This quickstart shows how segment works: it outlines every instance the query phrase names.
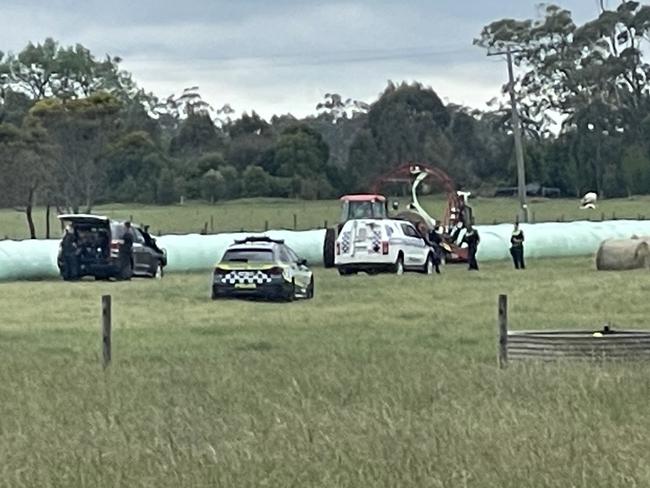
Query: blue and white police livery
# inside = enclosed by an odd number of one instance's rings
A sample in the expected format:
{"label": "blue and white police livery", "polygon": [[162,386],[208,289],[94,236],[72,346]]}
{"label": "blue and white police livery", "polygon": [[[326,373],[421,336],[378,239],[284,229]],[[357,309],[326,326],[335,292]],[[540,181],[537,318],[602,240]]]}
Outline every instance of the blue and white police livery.
{"label": "blue and white police livery", "polygon": [[434,272],[436,257],[435,251],[418,231],[412,223],[403,220],[383,219],[357,219],[346,222],[339,233],[335,247],[335,265],[341,275],[347,275],[362,271],[370,273],[387,272],[402,274],[406,271],[416,271],[430,274]]}

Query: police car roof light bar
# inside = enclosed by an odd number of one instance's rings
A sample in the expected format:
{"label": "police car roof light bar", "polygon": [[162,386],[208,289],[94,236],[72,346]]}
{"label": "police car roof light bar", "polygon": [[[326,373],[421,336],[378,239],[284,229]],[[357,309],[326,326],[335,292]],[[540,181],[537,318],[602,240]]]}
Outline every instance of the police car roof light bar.
{"label": "police car roof light bar", "polygon": [[243,244],[249,242],[270,242],[280,244],[284,244],[284,240],[280,239],[273,239],[267,236],[250,236],[243,239],[235,240],[235,244]]}

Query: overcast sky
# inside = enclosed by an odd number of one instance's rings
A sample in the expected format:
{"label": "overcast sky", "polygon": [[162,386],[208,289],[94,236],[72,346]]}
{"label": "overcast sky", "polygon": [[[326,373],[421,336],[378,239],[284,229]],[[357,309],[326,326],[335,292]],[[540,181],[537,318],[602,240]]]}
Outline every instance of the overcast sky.
{"label": "overcast sky", "polygon": [[[181,1],[151,0],[74,1],[68,0],[0,0],[0,50],[17,52],[30,41],[39,42],[50,36],[64,44],[82,43],[98,56],[108,53],[124,58],[123,66],[132,72],[139,85],[161,97],[181,92],[184,87],[198,85],[204,98],[215,107],[230,103],[238,112],[255,110],[264,116],[287,113],[302,116],[315,112],[315,106],[328,91],[368,102],[374,101],[388,81],[416,80],[433,87],[443,100],[479,107],[498,94],[507,74],[505,64],[497,58],[487,58],[484,51],[472,45],[483,25],[503,17],[536,18],[538,0],[341,0],[337,1],[287,0],[189,0]],[[557,3],[572,11],[577,22],[593,18],[598,14],[597,0],[564,0]]]}

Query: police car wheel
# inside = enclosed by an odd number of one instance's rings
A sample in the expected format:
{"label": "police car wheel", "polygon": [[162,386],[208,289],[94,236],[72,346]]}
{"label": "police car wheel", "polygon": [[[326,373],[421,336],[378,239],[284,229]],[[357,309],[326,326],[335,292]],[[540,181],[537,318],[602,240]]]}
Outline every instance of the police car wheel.
{"label": "police car wheel", "polygon": [[284,298],[287,302],[292,302],[295,298],[295,282],[293,279],[292,282]]}

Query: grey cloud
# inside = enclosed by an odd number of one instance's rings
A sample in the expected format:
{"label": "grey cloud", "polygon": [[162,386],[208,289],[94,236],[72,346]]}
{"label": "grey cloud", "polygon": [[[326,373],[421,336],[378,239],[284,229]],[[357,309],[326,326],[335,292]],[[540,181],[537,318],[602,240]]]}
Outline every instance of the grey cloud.
{"label": "grey cloud", "polygon": [[[41,41],[48,35],[66,44],[80,42],[97,54],[119,55],[141,85],[163,97],[196,83],[213,105],[231,101],[240,110],[256,109],[265,115],[288,112],[301,115],[313,112],[316,103],[327,91],[340,91],[343,95],[370,101],[385,87],[386,80],[419,80],[432,85],[442,97],[476,106],[498,94],[506,70],[502,64],[486,61],[483,51],[471,45],[482,26],[499,17],[533,17],[537,0],[405,0],[400,3],[386,0],[322,1],[277,0],[273,2],[258,0],[221,1],[213,0],[163,1],[156,0],[72,1],[2,0],[3,28],[0,32],[0,50],[19,50],[29,41]],[[561,4],[574,9],[579,18],[595,15],[595,0],[570,0]]]}

